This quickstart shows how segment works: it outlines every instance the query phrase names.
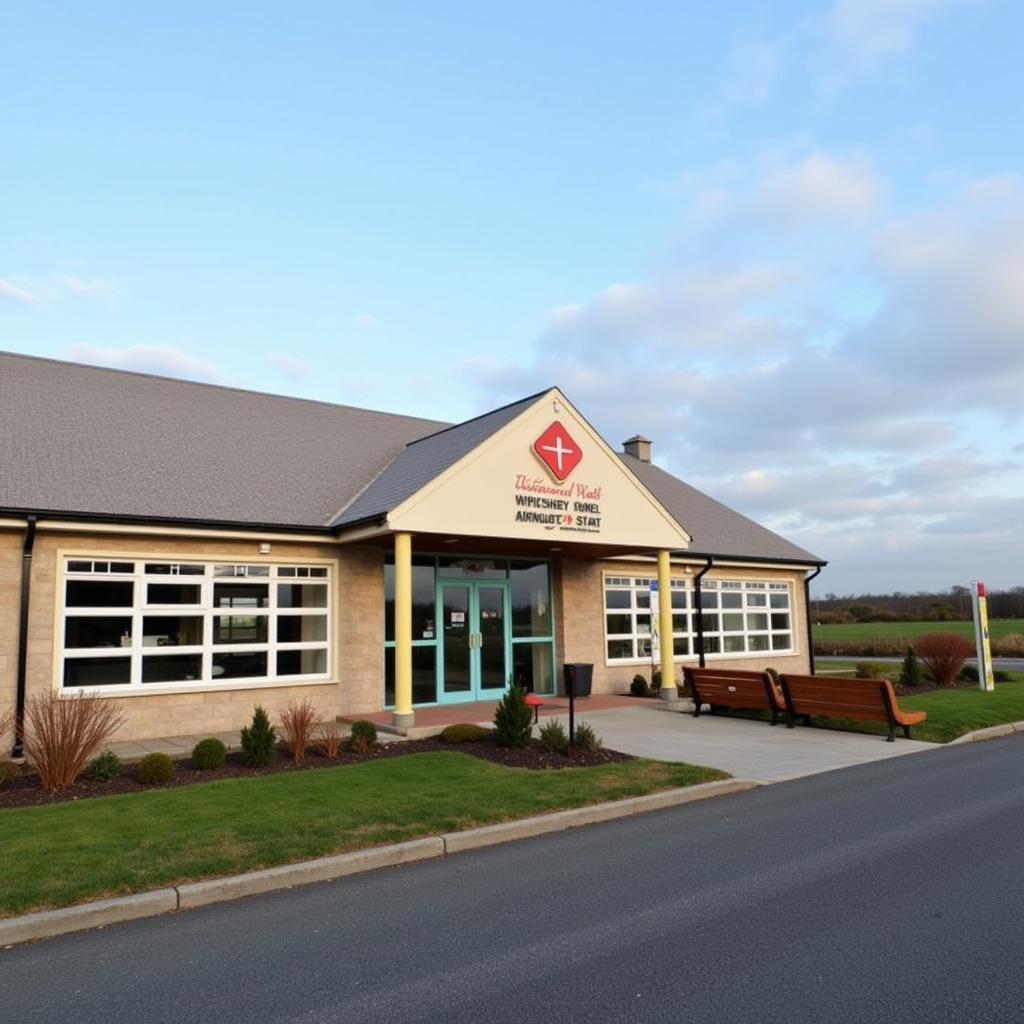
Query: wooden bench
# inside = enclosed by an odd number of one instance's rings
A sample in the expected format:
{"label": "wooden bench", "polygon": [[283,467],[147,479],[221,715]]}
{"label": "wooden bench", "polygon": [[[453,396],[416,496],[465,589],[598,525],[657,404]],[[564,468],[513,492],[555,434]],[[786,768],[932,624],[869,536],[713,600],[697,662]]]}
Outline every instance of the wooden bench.
{"label": "wooden bench", "polygon": [[891,682],[884,679],[821,678],[817,676],[784,674],[780,680],[788,718],[787,727],[791,728],[798,716],[809,726],[811,715],[827,717],[886,722],[888,726],[888,742],[894,741],[896,726],[902,727],[904,736],[909,739],[911,726],[923,722],[928,714],[923,711],[904,711],[900,709]]}
{"label": "wooden bench", "polygon": [[712,715],[721,707],[755,710],[765,710],[771,712],[771,724],[775,725],[778,717],[785,709],[783,698],[770,674],[764,671],[734,670],[723,668],[684,668],[684,674],[694,700],[694,717],[699,717],[702,704],[710,704]]}

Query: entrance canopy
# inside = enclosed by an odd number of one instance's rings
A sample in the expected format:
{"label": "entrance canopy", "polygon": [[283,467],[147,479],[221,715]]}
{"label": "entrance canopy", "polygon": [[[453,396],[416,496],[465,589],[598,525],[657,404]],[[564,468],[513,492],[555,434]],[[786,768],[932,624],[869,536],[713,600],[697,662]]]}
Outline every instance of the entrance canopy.
{"label": "entrance canopy", "polygon": [[415,535],[418,549],[547,556],[569,551],[581,557],[607,557],[620,554],[688,548],[690,536],[556,387],[531,398],[413,442],[335,521],[341,540],[364,540],[399,532]]}

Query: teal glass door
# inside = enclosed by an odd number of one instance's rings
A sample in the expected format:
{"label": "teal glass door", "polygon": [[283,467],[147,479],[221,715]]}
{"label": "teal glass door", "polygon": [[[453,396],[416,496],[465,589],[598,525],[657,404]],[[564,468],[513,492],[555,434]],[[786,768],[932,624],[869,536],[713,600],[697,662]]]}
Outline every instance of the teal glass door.
{"label": "teal glass door", "polygon": [[442,668],[438,682],[438,701],[443,703],[496,699],[504,692],[509,678],[510,646],[507,583],[482,580],[458,583],[441,581],[439,585],[442,622],[441,641],[444,649],[440,661]]}

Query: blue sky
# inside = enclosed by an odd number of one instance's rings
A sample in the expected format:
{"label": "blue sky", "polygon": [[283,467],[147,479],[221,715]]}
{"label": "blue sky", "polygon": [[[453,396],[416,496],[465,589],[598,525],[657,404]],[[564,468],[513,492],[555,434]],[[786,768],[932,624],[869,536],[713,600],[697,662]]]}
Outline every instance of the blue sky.
{"label": "blue sky", "polygon": [[980,577],[997,588],[1024,584],[1024,429],[1024,211],[1019,54],[1024,8],[996,0],[824,0],[816,3],[450,4],[33,4],[9,1],[0,15],[0,348],[163,373],[454,420],[558,383],[613,443],[639,430],[654,439],[657,462],[830,560],[821,591],[945,587]]}

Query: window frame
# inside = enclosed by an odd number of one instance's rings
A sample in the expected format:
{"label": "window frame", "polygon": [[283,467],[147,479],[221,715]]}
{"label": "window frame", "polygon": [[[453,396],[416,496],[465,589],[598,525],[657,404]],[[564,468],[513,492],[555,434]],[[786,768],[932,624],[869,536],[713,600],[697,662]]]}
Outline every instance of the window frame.
{"label": "window frame", "polygon": [[[271,559],[233,554],[218,557],[146,550],[136,553],[88,553],[62,549],[57,552],[55,599],[54,664],[53,684],[56,692],[70,696],[84,690],[106,696],[136,696],[335,683],[338,661],[336,615],[338,592],[338,560],[297,557]],[[112,646],[65,648],[69,619],[78,617],[131,619],[131,632],[120,648]],[[131,606],[66,606],[67,581],[88,579],[133,582]],[[66,663],[113,657],[126,659],[130,664],[129,682],[94,685],[65,683]],[[202,643],[169,644],[145,643],[144,622],[146,618],[201,619]],[[145,659],[162,656],[199,657],[199,676],[158,682],[143,682]],[[266,618],[266,641],[215,643],[214,621],[224,617]],[[215,587],[226,585],[267,585],[266,601],[255,607],[223,607],[214,604]],[[325,621],[324,639],[286,642],[276,640],[279,620],[318,616]],[[265,658],[266,673],[224,678],[212,674],[217,657],[234,654]],[[314,585],[325,590],[324,606],[296,607],[278,604],[278,586],[282,584]],[[148,603],[150,585],[156,583],[200,586],[199,604]],[[295,651],[322,651],[324,671],[285,675],[278,671],[278,655]],[[146,572],[156,566],[202,566],[202,573]],[[95,563],[133,563],[133,572],[103,572]],[[214,567],[251,566],[254,574],[216,575]],[[281,569],[308,570],[303,574],[278,574]],[[71,571],[71,562],[84,571]]]}
{"label": "window frame", "polygon": [[[793,581],[751,576],[738,579],[733,578],[704,580],[702,584],[702,604],[704,613],[719,616],[717,628],[704,630],[705,658],[720,660],[789,656],[799,653],[795,642]],[[649,585],[654,575],[607,571],[602,573],[602,602],[605,664],[610,667],[652,664],[651,652],[641,653],[640,642],[650,636],[636,631],[636,614],[640,609],[636,594],[644,590],[650,593]],[[688,639],[688,654],[673,654],[674,663],[698,659],[695,590],[691,576],[672,574],[672,591],[683,590],[687,595],[684,609],[673,609],[673,616],[684,615],[688,631],[673,630],[673,645],[677,639]],[[609,618],[613,615],[632,615],[633,633],[608,632]],[[608,607],[608,590],[630,591],[629,607],[617,608]],[[631,642],[633,653],[628,657],[612,657],[609,653],[609,642]],[[724,629],[724,614],[741,616],[743,629]],[[785,630],[772,628],[772,614],[786,614],[789,618],[789,627]],[[766,629],[750,629],[748,615],[767,615]],[[726,640],[741,637],[745,648],[741,651],[723,651]],[[740,594],[738,607],[724,608],[720,594]],[[767,647],[763,650],[749,650],[750,636],[765,637]],[[786,608],[772,607],[770,595],[786,595]],[[789,638],[787,647],[774,647],[775,637],[787,634]],[[748,595],[766,595],[764,606],[747,601]],[[717,651],[706,650],[709,639],[720,647]],[[714,595],[714,608],[705,607],[710,595]],[[652,607],[650,614],[657,614]]]}

